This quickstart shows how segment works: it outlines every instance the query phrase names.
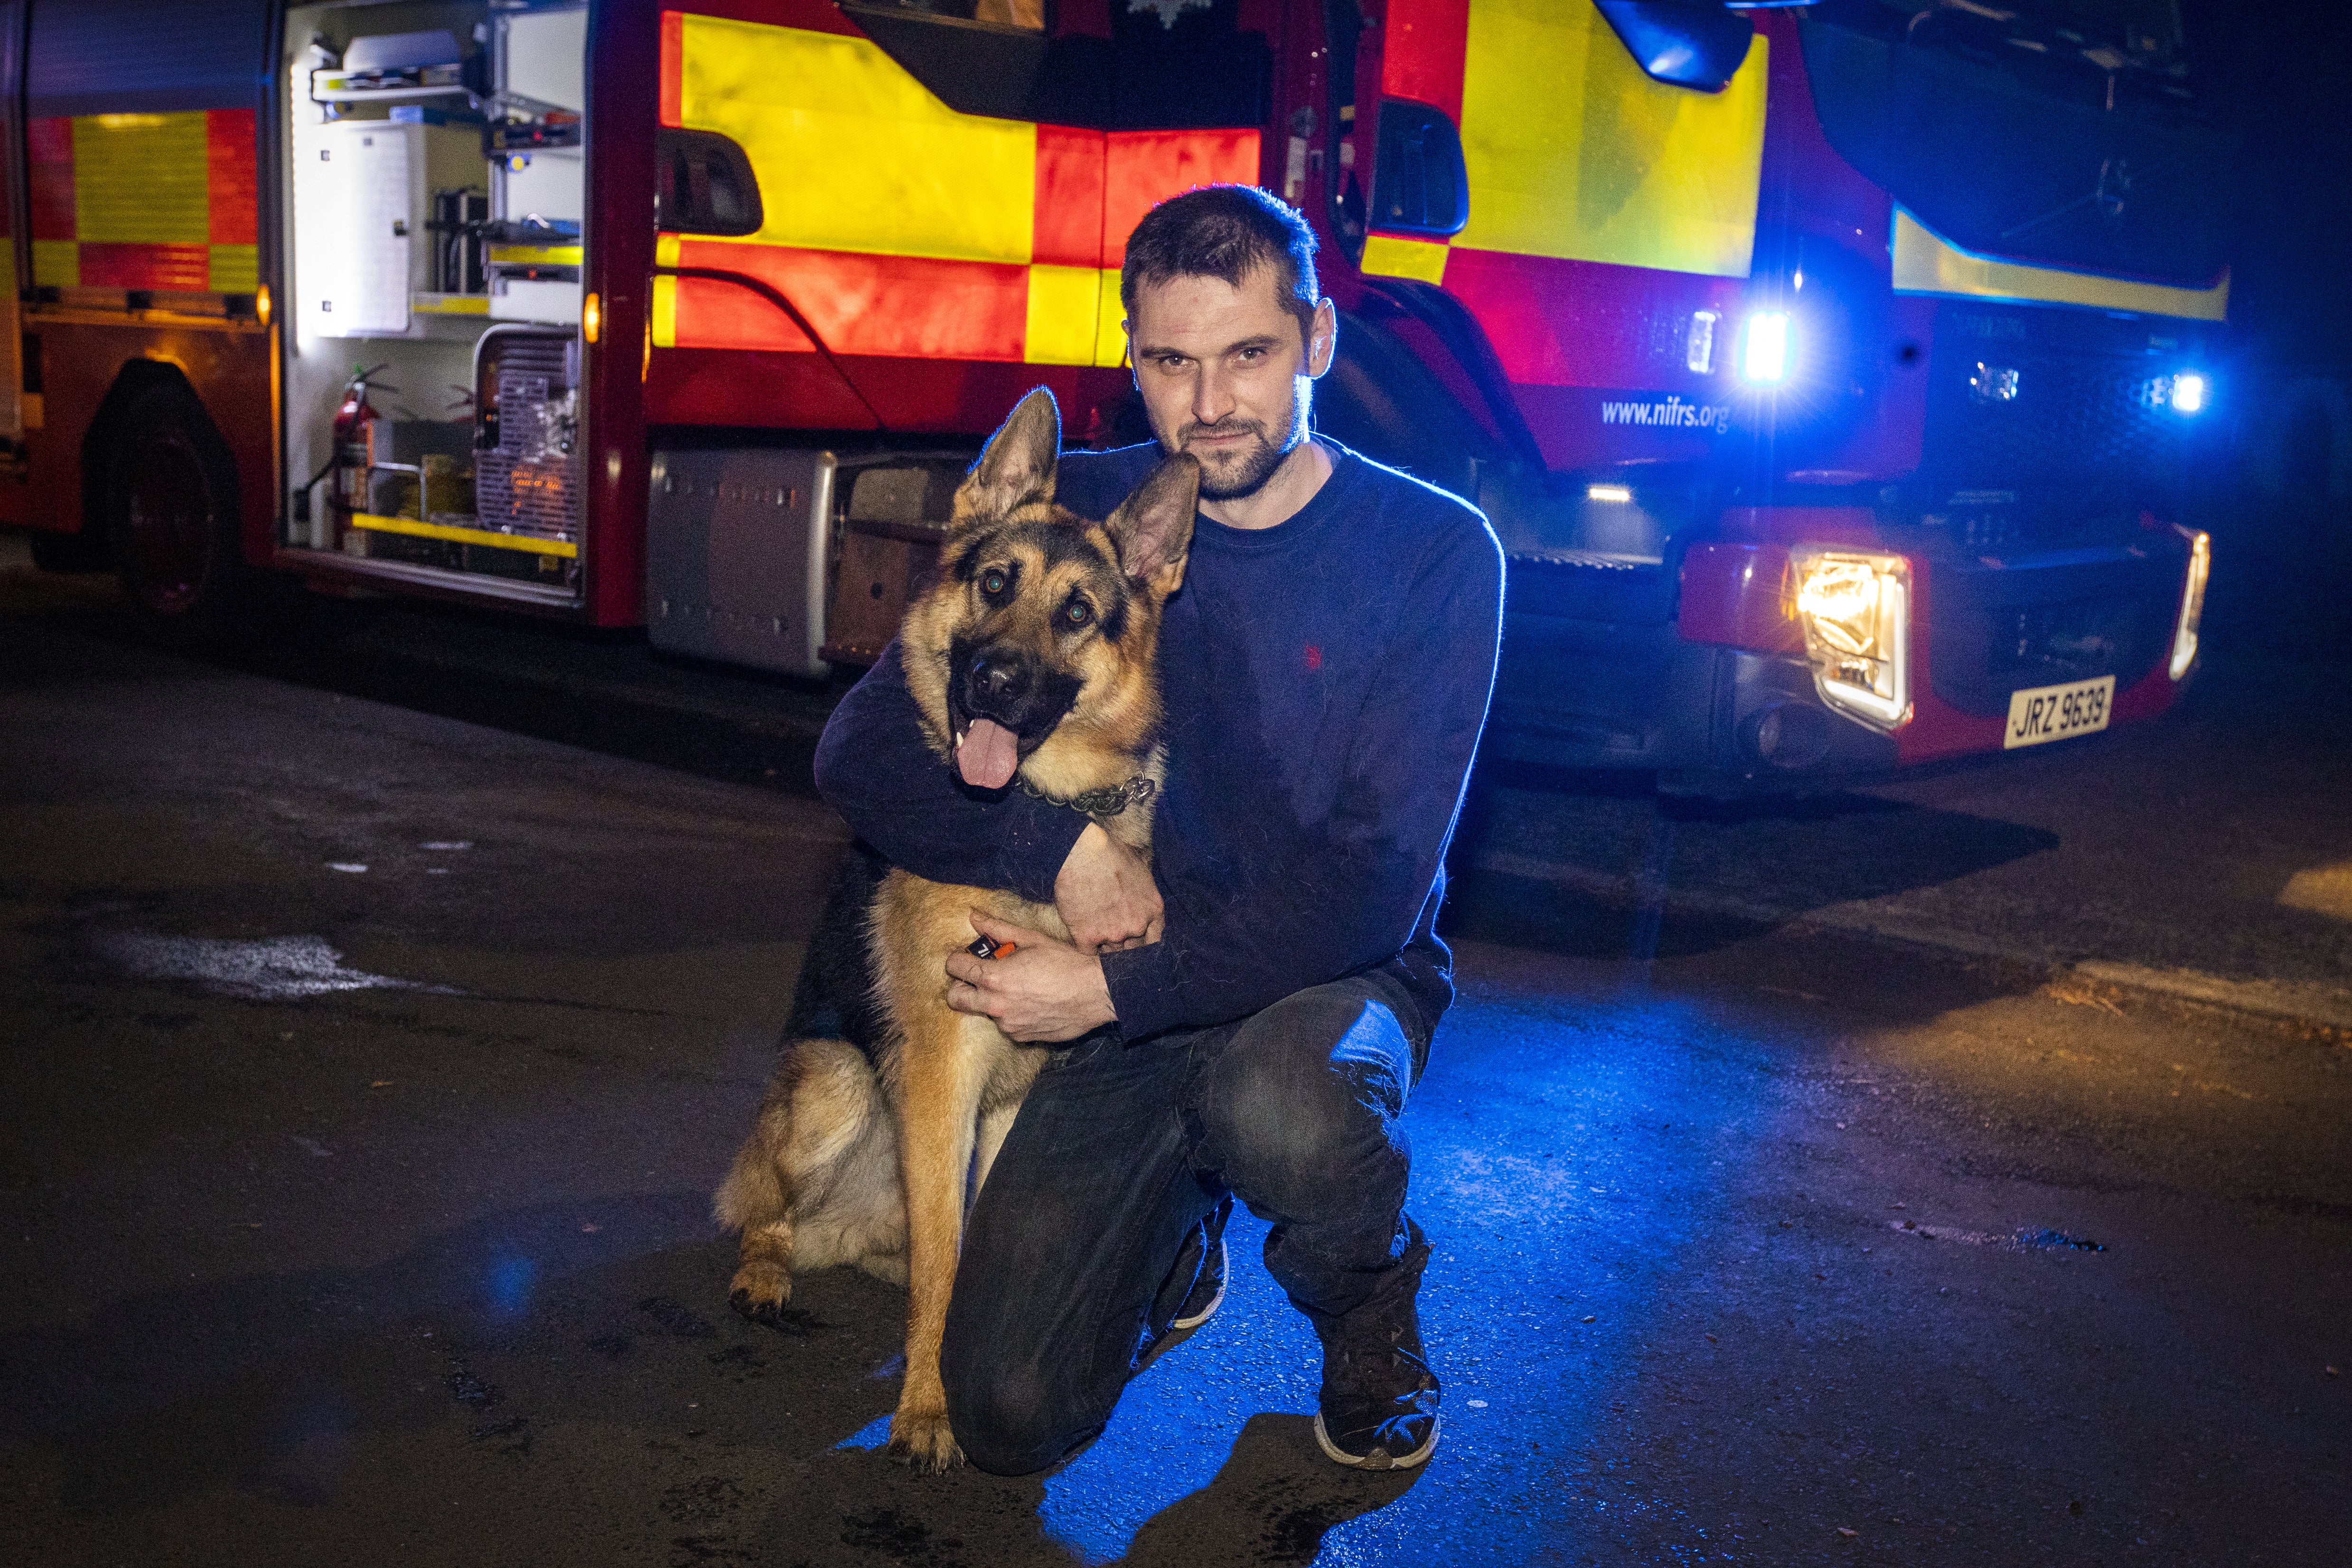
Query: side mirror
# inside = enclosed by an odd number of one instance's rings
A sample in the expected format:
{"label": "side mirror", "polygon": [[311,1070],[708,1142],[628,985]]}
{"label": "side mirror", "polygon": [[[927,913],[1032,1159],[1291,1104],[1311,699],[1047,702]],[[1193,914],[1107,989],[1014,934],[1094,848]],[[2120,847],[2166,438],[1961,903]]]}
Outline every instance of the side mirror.
{"label": "side mirror", "polygon": [[1379,115],[1370,226],[1380,230],[1448,237],[1462,230],[1468,218],[1468,190],[1463,149],[1455,125],[1442,110],[1416,102],[1391,99],[1381,103]]}
{"label": "side mirror", "polygon": [[730,138],[716,132],[662,127],[656,133],[656,227],[661,231],[731,236],[755,235],[763,226],[763,210],[756,178],[744,150]]}
{"label": "side mirror", "polygon": [[1597,7],[1644,74],[1661,82],[1711,92],[1720,91],[1745,61],[1755,29],[1745,6],[1734,11],[1719,0],[1593,0]]}

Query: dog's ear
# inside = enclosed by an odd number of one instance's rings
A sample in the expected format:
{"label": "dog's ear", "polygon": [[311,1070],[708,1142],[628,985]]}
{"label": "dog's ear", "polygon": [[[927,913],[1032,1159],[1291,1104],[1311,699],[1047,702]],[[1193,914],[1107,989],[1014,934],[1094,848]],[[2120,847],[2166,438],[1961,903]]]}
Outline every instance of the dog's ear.
{"label": "dog's ear", "polygon": [[957,491],[953,507],[954,523],[960,527],[982,518],[1000,517],[1028,501],[1050,502],[1054,497],[1062,427],[1056,403],[1049,389],[1041,385],[1027,395],[991,439]]}
{"label": "dog's ear", "polygon": [[1182,581],[1197,509],[1201,470],[1197,458],[1181,453],[1160,463],[1107,521],[1106,527],[1117,545],[1122,571],[1162,599],[1175,592]]}

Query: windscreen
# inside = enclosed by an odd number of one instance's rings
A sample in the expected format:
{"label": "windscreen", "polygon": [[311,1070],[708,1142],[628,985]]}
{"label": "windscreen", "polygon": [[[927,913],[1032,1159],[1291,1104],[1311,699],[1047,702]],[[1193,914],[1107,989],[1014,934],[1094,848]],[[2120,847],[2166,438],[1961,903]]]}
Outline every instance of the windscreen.
{"label": "windscreen", "polygon": [[2200,288],[2212,285],[2225,266],[2231,141],[2205,120],[2170,0],[2032,0],[2031,4],[1920,5],[1916,0],[1822,0],[1799,24],[1816,107],[1833,148],[1945,241],[1977,255]]}

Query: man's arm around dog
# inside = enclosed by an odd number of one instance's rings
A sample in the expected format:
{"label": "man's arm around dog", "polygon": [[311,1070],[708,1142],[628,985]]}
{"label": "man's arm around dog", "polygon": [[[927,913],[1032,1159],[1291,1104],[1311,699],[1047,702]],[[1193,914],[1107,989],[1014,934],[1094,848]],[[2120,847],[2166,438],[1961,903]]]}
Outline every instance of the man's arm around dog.
{"label": "man's arm around dog", "polygon": [[[1058,955],[999,967],[959,966],[983,987],[1018,991],[1019,1020],[989,1006],[1018,1038],[1069,1037],[1025,1031],[1060,1001],[1108,994],[1127,1038],[1244,1016],[1305,987],[1388,962],[1441,1010],[1451,985],[1445,952],[1431,928],[1443,888],[1438,862],[1484,715],[1499,627],[1501,563],[1492,535],[1468,507],[1349,458],[1353,472],[1276,537],[1233,539],[1227,596],[1197,534],[1192,584],[1171,605],[1161,669],[1170,711],[1171,787],[1161,802],[1158,870],[1170,903],[1161,943],[1102,955],[1103,993]],[[910,712],[894,715],[887,688],[904,686],[886,659],[837,713],[820,754],[820,787],[868,841],[923,876],[1045,892],[1067,866],[1083,819],[1017,794],[992,804],[961,795],[949,771],[923,749]],[[1076,490],[1098,464],[1113,487],[1125,453],[1066,463],[1065,485]],[[1252,561],[1272,545],[1282,561]]]}
{"label": "man's arm around dog", "polygon": [[1034,901],[1056,904],[1082,952],[1160,940],[1161,899],[1141,860],[1075,811],[1012,791],[994,802],[969,794],[923,741],[916,707],[906,689],[898,646],[894,638],[878,662],[841,701],[824,731],[814,762],[819,793],[889,861],[929,880],[954,885],[1007,888]]}

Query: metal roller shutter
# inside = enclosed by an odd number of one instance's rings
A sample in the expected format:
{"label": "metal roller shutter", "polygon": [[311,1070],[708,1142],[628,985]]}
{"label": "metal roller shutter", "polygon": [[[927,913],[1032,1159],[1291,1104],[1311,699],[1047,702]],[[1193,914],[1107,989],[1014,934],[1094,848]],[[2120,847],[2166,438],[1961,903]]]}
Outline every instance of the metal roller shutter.
{"label": "metal roller shutter", "polygon": [[28,118],[253,107],[268,73],[268,0],[42,0],[33,7],[26,88]]}

